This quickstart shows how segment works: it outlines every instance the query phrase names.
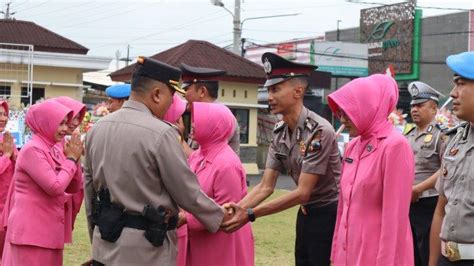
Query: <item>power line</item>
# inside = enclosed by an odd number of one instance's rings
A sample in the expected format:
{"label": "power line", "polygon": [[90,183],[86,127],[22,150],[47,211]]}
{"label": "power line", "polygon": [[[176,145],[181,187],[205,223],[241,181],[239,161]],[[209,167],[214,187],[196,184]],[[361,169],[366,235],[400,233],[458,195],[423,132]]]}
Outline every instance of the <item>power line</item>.
{"label": "power line", "polygon": [[24,11],[33,9],[46,4],[49,3],[49,0],[45,0],[47,1],[40,3],[40,4],[25,8],[26,9],[21,9],[16,11],[17,13],[22,12]]}

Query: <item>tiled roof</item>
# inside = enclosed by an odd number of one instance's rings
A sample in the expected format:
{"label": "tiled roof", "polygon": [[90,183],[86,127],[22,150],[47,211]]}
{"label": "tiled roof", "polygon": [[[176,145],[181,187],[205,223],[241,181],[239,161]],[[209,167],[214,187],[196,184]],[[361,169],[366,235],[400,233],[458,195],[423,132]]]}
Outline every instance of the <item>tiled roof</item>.
{"label": "tiled roof", "polygon": [[[265,79],[265,75],[263,67],[233,53],[208,42],[199,40],[190,40],[182,44],[152,56],[150,57],[178,68],[181,63],[185,63],[191,66],[202,67],[225,70],[227,73],[221,80],[254,83],[262,83]],[[122,68],[110,74],[113,81],[129,81],[133,72],[135,64]]]}
{"label": "tiled roof", "polygon": [[55,33],[32,22],[6,19],[0,19],[0,43],[27,44],[34,45],[34,51],[79,54],[87,54],[88,48]]}

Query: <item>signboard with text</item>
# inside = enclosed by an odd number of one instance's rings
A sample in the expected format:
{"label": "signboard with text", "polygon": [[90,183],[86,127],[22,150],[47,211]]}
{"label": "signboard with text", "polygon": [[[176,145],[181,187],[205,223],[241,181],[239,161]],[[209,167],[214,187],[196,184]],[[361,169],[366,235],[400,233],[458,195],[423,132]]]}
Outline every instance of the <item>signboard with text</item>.
{"label": "signboard with text", "polygon": [[368,61],[369,74],[378,73],[384,73],[388,65],[393,65],[394,71],[398,74],[412,74],[414,29],[415,9],[414,2],[410,1],[408,2],[383,6],[361,10],[360,22],[361,38],[361,42],[368,45]]}

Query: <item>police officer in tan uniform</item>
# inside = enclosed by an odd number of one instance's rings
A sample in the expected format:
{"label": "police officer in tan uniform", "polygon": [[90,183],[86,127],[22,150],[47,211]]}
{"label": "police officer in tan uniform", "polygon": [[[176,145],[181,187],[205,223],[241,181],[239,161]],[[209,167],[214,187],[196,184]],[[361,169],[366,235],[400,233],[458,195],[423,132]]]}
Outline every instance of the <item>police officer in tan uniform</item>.
{"label": "police officer in tan uniform", "polygon": [[202,192],[195,176],[187,165],[187,160],[173,128],[161,120],[171,103],[173,93],[178,89],[181,70],[149,58],[139,57],[132,79],[132,91],[129,99],[122,108],[98,121],[87,135],[86,146],[85,180],[86,208],[90,229],[94,228],[92,236],[92,257],[95,265],[174,265],[177,254],[177,242],[175,230],[178,205],[198,218],[206,229],[216,233],[224,217],[224,210]]}
{"label": "police officer in tan uniform", "polygon": [[430,86],[422,82],[417,81],[409,84],[408,90],[412,97],[411,106],[411,116],[416,126],[405,134],[410,143],[415,156],[415,177],[412,192],[412,203],[410,207],[410,220],[413,231],[414,238],[415,260],[417,265],[427,266],[429,258],[429,241],[431,222],[438,198],[438,194],[434,187],[437,179],[440,173],[441,160],[445,149],[446,137],[435,120],[438,108],[439,98],[442,94],[437,91]]}
{"label": "police officer in tan uniform", "polygon": [[432,223],[430,246],[430,266],[439,265],[474,265],[474,155],[474,56],[474,52],[466,52],[449,56],[445,61],[454,74],[454,87],[449,95],[453,98],[453,112],[460,119],[466,121],[449,140],[442,161],[441,173],[436,186],[439,193],[439,197]]}
{"label": "police officer in tan uniform", "polygon": [[[336,219],[338,192],[341,161],[333,127],[329,122],[320,116],[304,107],[303,100],[305,92],[308,88],[308,76],[314,71],[315,66],[291,62],[273,53],[266,53],[261,57],[267,76],[267,80],[264,86],[268,89],[269,95],[268,101],[272,114],[279,114],[283,115],[283,120],[276,124],[273,133],[273,140],[269,149],[265,171],[259,184],[238,204],[228,204],[238,210],[247,209],[247,214],[236,215],[229,221],[223,224],[224,229],[228,231],[235,230],[249,221],[253,222],[256,218],[283,211],[296,205],[302,204],[297,216],[296,232],[295,257],[296,265],[329,265],[333,233]],[[265,199],[273,193],[279,172],[287,171],[297,184],[297,188],[275,199],[262,203]]]}
{"label": "police officer in tan uniform", "polygon": [[[226,73],[226,71],[208,68],[190,66],[186,64],[182,63],[180,67],[182,74],[182,78],[183,82],[181,87],[185,92],[184,96],[188,102],[187,107],[187,111],[192,112],[191,107],[193,102],[217,102],[219,85],[218,79]],[[234,133],[229,140],[229,145],[238,156],[240,151],[240,131],[238,123],[236,121]],[[187,145],[188,143],[189,148],[185,145],[185,152],[189,155],[194,150],[198,149],[199,145],[193,138],[191,129],[190,137],[189,135]]]}

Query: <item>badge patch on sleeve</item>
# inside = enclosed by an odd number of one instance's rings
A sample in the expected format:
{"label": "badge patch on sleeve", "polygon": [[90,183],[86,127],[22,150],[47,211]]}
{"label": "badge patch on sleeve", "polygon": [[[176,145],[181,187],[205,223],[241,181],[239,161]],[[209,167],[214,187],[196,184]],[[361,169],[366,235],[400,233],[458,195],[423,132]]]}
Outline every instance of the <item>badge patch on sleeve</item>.
{"label": "badge patch on sleeve", "polygon": [[308,148],[308,152],[311,153],[315,152],[322,149],[321,138],[322,130],[318,130],[313,136],[311,140]]}

